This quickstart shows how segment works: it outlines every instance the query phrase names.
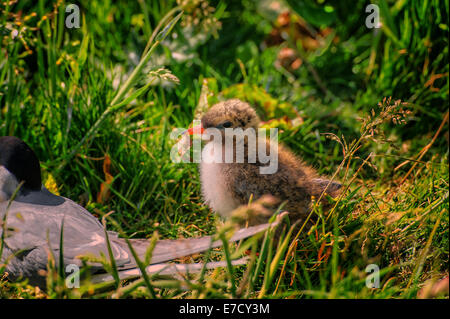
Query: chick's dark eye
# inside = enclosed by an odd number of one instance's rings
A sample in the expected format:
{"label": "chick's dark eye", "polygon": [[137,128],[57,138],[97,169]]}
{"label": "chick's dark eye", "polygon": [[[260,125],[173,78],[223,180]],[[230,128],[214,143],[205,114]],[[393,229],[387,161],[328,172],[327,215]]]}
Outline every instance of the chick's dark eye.
{"label": "chick's dark eye", "polygon": [[232,123],[229,121],[225,122],[221,125],[221,126],[225,128],[229,128],[232,127]]}

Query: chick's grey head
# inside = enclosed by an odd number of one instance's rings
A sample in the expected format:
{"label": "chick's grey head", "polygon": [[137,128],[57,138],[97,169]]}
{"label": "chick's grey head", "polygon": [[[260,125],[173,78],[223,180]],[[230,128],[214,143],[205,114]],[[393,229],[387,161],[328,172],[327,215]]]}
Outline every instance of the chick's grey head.
{"label": "chick's grey head", "polygon": [[22,190],[40,190],[42,184],[39,160],[31,148],[19,138],[11,136],[0,137],[0,202],[9,199],[15,191],[21,182],[23,182]]}
{"label": "chick's grey head", "polygon": [[249,104],[237,99],[233,99],[218,103],[211,107],[201,119],[203,129],[214,128],[220,129],[231,128],[241,128],[244,130],[250,128],[257,129],[259,125],[260,120],[255,111]]}

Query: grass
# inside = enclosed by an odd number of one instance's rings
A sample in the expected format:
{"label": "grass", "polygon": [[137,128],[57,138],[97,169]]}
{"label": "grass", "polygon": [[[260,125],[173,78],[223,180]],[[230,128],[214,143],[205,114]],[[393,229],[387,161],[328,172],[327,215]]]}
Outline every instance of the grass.
{"label": "grass", "polygon": [[[430,293],[443,277],[448,279],[449,215],[448,188],[448,104],[449,82],[448,49],[449,7],[446,1],[378,1],[383,25],[382,29],[367,29],[364,23],[366,2],[304,1],[307,11],[291,6],[289,17],[282,20],[266,1],[149,1],[125,2],[81,1],[81,29],[68,29],[64,25],[66,3],[39,0],[35,3],[2,1],[0,8],[0,135],[15,135],[26,141],[40,158],[47,186],[82,205],[99,217],[109,214],[117,223],[108,222],[108,227],[131,237],[151,238],[156,230],[161,238],[193,237],[214,233],[223,222],[202,203],[196,164],[174,164],[170,159],[170,151],[175,142],[169,136],[173,128],[190,126],[196,110],[221,98],[237,97],[253,103],[267,125],[281,127],[280,140],[322,174],[333,175],[345,185],[346,191],[326,215],[318,205],[300,232],[290,234],[290,240],[274,242],[269,232],[261,244],[253,239],[243,245],[251,248],[249,266],[216,270],[182,281],[148,277],[132,283],[120,281],[111,287],[95,289],[87,282],[79,289],[67,289],[55,279],[47,292],[38,291],[25,282],[15,283],[0,278],[0,297],[5,298],[151,297],[164,298],[385,298],[448,297],[448,292]],[[386,97],[392,97],[389,107],[397,100],[406,101],[404,123],[393,123],[400,105],[388,110],[376,106]],[[380,289],[366,288],[366,266],[376,264],[380,269]],[[231,246],[224,250],[211,252],[212,257],[225,258],[243,253],[241,247]],[[295,10],[300,13],[314,35],[305,32]],[[283,48],[291,50],[288,59],[279,55]],[[178,22],[172,20],[182,8],[183,14]],[[289,58],[301,61],[301,67],[291,64]]]}

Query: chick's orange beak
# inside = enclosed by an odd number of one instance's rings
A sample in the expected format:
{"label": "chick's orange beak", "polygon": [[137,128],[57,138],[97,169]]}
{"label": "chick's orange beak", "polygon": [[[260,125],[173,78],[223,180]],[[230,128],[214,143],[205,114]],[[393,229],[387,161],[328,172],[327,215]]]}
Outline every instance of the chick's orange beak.
{"label": "chick's orange beak", "polygon": [[201,134],[203,134],[205,130],[201,125],[199,125],[188,129],[186,132],[190,135]]}

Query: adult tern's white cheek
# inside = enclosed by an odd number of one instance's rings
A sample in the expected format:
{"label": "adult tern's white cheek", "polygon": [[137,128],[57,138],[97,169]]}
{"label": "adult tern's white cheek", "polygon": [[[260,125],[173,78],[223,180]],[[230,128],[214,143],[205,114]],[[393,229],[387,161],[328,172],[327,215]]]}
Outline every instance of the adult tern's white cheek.
{"label": "adult tern's white cheek", "polygon": [[0,165],[0,202],[9,200],[9,199],[16,190],[18,188],[19,184],[17,180],[13,174],[3,166]]}

